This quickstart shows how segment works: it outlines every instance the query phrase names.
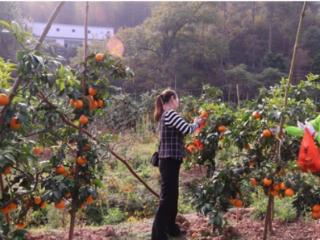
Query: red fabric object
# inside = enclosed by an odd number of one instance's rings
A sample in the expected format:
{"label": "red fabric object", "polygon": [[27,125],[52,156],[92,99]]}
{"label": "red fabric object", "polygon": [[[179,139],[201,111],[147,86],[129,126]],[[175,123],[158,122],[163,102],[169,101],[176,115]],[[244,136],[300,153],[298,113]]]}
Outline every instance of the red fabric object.
{"label": "red fabric object", "polygon": [[314,141],[314,139],[312,135],[308,129],[304,129],[304,135],[302,140],[299,152],[297,163],[301,170],[305,172],[307,171],[311,171],[312,173],[316,173],[320,172],[320,156],[319,149],[316,145]]}

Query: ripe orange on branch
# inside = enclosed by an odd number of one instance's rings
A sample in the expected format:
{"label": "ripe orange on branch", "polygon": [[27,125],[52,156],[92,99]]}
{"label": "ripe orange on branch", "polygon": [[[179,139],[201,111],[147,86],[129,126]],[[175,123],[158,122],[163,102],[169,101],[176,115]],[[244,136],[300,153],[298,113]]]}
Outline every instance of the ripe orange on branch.
{"label": "ripe orange on branch", "polygon": [[89,87],[88,92],[90,96],[95,96],[97,92],[97,90],[95,88],[91,87]]}
{"label": "ripe orange on branch", "polygon": [[87,116],[83,115],[81,115],[79,119],[80,124],[85,125],[89,122],[89,120]]}
{"label": "ripe orange on branch", "polygon": [[11,167],[6,167],[3,172],[4,176],[5,175],[11,174]]}
{"label": "ripe orange on branch", "polygon": [[261,118],[261,116],[259,112],[257,111],[255,111],[252,113],[252,117],[256,119],[256,120],[260,120]]}
{"label": "ripe orange on branch", "polygon": [[79,156],[76,161],[77,164],[81,166],[85,166],[83,165],[87,164],[87,159],[85,157]]}
{"label": "ripe orange on branch", "polygon": [[203,110],[199,110],[201,111],[198,113],[200,113],[200,117],[205,120],[207,119],[209,115],[207,111]]}
{"label": "ripe orange on branch", "polygon": [[318,212],[314,212],[313,210],[312,214],[312,218],[315,220],[316,220],[320,219],[320,211]]}
{"label": "ripe orange on branch", "polygon": [[266,130],[263,130],[262,135],[264,138],[268,138],[272,136],[272,132],[268,129],[264,129]]}
{"label": "ripe orange on branch", "polygon": [[88,204],[92,204],[94,201],[93,197],[90,195],[89,195],[86,200],[87,205]]}
{"label": "ripe orange on branch", "polygon": [[271,186],[272,182],[273,183],[272,179],[266,178],[264,178],[263,181],[263,185],[267,187]]}
{"label": "ripe orange on branch", "polygon": [[40,205],[42,201],[41,197],[40,196],[36,196],[35,198],[34,196],[34,202],[36,205]]}
{"label": "ripe orange on branch", "polygon": [[285,191],[285,196],[290,197],[291,197],[295,194],[294,193],[293,189],[289,188],[288,187]]}
{"label": "ripe orange on branch", "polygon": [[316,204],[312,207],[312,211],[315,212],[320,212],[320,204]]}
{"label": "ripe orange on branch", "polygon": [[63,209],[65,206],[65,201],[64,200],[60,200],[60,201],[55,203],[55,208],[59,209]]}
{"label": "ripe orange on branch", "polygon": [[98,62],[102,62],[104,59],[104,54],[102,53],[97,53],[95,56],[95,60]]}
{"label": "ripe orange on branch", "polygon": [[18,119],[17,117],[13,117],[10,121],[10,128],[16,130],[20,129],[21,128],[21,124]]}
{"label": "ripe orange on branch", "polygon": [[257,186],[257,180],[255,178],[251,178],[250,181],[251,185],[253,186]]}
{"label": "ripe orange on branch", "polygon": [[21,229],[25,228],[26,226],[26,224],[22,222],[20,222],[16,224],[16,228]]}
{"label": "ripe orange on branch", "polygon": [[33,149],[33,153],[38,156],[42,154],[43,152],[42,148],[40,147],[34,147]]}
{"label": "ripe orange on branch", "polygon": [[98,102],[98,107],[101,108],[102,108],[104,104],[103,100],[99,99]]}
{"label": "ripe orange on branch", "polygon": [[12,203],[9,203],[7,207],[8,207],[10,211],[13,210],[17,209],[17,204],[14,202],[10,202]]}
{"label": "ripe orange on branch", "polygon": [[189,144],[188,146],[187,144],[186,150],[190,153],[192,153],[196,151],[196,146],[192,145],[194,144]]}
{"label": "ripe orange on branch", "polygon": [[79,100],[75,100],[73,106],[77,109],[82,109],[84,104],[83,105],[83,101],[78,99]]}
{"label": "ripe orange on branch", "polygon": [[226,127],[224,125],[220,125],[218,128],[218,132],[220,133],[224,133],[226,131]]}
{"label": "ripe orange on branch", "polygon": [[65,172],[65,170],[64,166],[60,165],[55,168],[57,169],[55,169],[57,174],[64,174]]}
{"label": "ripe orange on branch", "polygon": [[4,93],[1,93],[0,96],[0,106],[5,106],[9,104],[9,96]]}

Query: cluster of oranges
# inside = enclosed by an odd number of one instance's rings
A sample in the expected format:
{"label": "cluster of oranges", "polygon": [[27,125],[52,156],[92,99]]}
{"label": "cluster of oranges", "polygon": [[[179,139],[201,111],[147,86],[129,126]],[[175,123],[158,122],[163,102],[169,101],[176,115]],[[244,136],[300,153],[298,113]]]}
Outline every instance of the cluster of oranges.
{"label": "cluster of oranges", "polygon": [[[204,144],[199,140],[200,139],[194,138],[192,142],[192,143],[187,144],[186,149],[188,153],[195,153],[195,152],[203,150],[204,146]],[[198,135],[206,125],[206,121],[207,121],[209,115],[207,111],[203,110],[201,110],[199,111],[200,115],[200,118],[204,120],[203,121],[199,127],[195,130],[196,135]],[[227,130],[226,126],[222,125],[218,125],[220,126],[217,126],[217,130],[219,133],[220,134],[222,134],[226,132]],[[222,139],[222,135],[221,135],[221,139]]]}
{"label": "cluster of oranges", "polygon": [[[198,139],[194,138],[192,142],[192,143],[187,144],[186,149],[188,153],[195,153],[195,152],[203,150],[204,146],[204,144]],[[198,135],[206,125],[206,120],[207,120],[209,115],[207,111],[203,110],[201,110],[199,111],[200,117],[203,120],[201,124],[195,131]]]}
{"label": "cluster of oranges", "polygon": [[[267,128],[268,129],[264,129],[262,132],[261,137],[265,138],[269,138],[273,136],[273,134],[271,130]],[[252,114],[252,118],[258,121],[262,119],[261,113],[258,111],[254,111]]]}
{"label": "cluster of oranges", "polygon": [[[272,179],[268,178],[263,178],[262,181],[262,186],[267,187],[269,190],[269,194],[275,197],[280,197],[284,196],[288,197],[292,197],[295,193],[293,189],[286,186],[287,185],[283,182],[275,183]],[[258,186],[258,182],[255,178],[251,178],[250,181],[251,185],[254,186]]]}
{"label": "cluster of oranges", "polygon": [[1,210],[3,214],[8,214],[12,211],[16,210],[18,206],[17,203],[13,202],[8,203],[5,207],[4,205],[1,209]]}
{"label": "cluster of oranges", "polygon": [[33,200],[35,205],[37,205],[42,209],[46,207],[46,205],[45,200],[44,202],[40,196],[35,196]]}
{"label": "cluster of oranges", "polygon": [[[55,203],[55,208],[60,209],[64,209],[66,206],[66,201],[65,199],[61,199]],[[94,199],[92,195],[88,195],[85,200],[86,201],[81,204],[81,208],[83,208],[86,206],[84,205],[89,205],[93,203],[94,201]],[[65,198],[71,198],[71,194],[72,193],[68,192],[65,194]]]}
{"label": "cluster of oranges", "polygon": [[[92,111],[96,109],[101,108],[104,106],[104,101],[101,99],[96,98],[97,92],[97,90],[93,87],[89,87],[88,90],[88,95],[83,99],[87,99],[85,100],[88,101],[89,110]],[[70,99],[69,103],[72,106],[76,109],[80,110],[84,108],[84,101],[81,99]],[[83,114],[79,117],[79,121],[81,125],[84,125],[88,124],[89,120],[88,116],[87,116]]]}

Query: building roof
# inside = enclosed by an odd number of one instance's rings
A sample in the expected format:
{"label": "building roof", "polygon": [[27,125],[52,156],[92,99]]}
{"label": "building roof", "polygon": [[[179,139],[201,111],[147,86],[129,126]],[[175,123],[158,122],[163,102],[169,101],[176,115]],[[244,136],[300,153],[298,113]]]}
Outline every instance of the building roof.
{"label": "building roof", "polygon": [[[62,24],[54,23],[51,27],[47,35],[48,38],[67,39],[84,39],[84,26],[80,25]],[[88,26],[88,39],[91,40],[103,40],[109,37],[114,35],[114,29],[110,27],[102,27]],[[40,36],[42,33],[47,23],[35,22],[31,23],[32,31],[35,36]]]}

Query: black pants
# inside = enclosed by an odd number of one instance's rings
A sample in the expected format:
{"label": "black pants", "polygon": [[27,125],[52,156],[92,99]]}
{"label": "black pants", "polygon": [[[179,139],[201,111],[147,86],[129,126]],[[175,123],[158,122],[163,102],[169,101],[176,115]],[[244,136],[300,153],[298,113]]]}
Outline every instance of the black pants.
{"label": "black pants", "polygon": [[168,158],[164,159],[160,159],[159,167],[161,176],[161,189],[159,206],[157,210],[152,229],[152,240],[164,240],[168,239],[166,233],[172,229],[176,227],[175,224],[178,208],[179,182],[179,172],[181,163],[181,159]]}

